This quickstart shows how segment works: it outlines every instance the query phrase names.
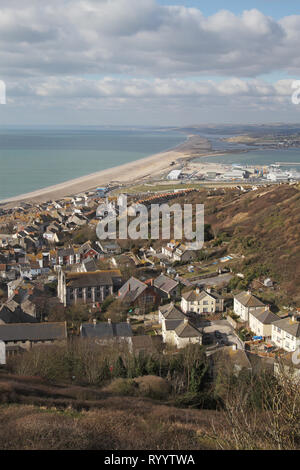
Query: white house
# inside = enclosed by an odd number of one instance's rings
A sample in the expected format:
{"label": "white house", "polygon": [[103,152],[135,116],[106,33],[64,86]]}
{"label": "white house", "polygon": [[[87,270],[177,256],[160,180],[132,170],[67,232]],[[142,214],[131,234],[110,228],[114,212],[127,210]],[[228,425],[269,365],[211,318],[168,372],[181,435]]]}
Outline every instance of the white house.
{"label": "white house", "polygon": [[208,314],[223,312],[224,308],[224,299],[217,293],[213,292],[209,289],[205,290],[200,290],[198,287],[196,290],[190,291],[183,294],[181,300],[181,308],[184,313],[187,313]]}
{"label": "white house", "polygon": [[185,347],[190,344],[202,344],[202,334],[195,328],[190,324],[188,318],[184,318],[183,320],[169,320],[163,319],[162,324],[162,334],[164,343],[172,345],[180,349]]}
{"label": "white house", "polygon": [[249,313],[249,328],[258,336],[263,336],[264,338],[271,339],[272,335],[272,324],[280,319],[279,317],[271,312],[268,307],[262,307],[256,310]]}
{"label": "white house", "polygon": [[249,292],[242,292],[234,296],[234,313],[239,316],[240,316],[242,320],[248,322],[249,320],[249,313],[257,311],[266,305],[262,302],[248,291]]}
{"label": "white house", "polygon": [[290,352],[296,351],[300,346],[300,318],[294,315],[290,316],[277,321],[272,324],[272,342],[278,347]]}

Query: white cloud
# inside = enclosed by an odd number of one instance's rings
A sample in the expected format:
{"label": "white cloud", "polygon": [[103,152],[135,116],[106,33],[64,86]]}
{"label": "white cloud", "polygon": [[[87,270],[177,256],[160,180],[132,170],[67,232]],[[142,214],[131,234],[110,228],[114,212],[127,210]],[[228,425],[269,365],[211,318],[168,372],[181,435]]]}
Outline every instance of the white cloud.
{"label": "white cloud", "polygon": [[276,74],[300,77],[300,62],[298,50],[300,39],[300,15],[285,17],[278,21],[261,13],[256,9],[245,11],[240,16],[224,10],[206,18],[199,9],[180,6],[161,6],[154,0],[54,0],[50,2],[15,0],[1,0],[0,13],[0,47],[1,79],[6,80],[8,104],[40,108],[61,107],[87,109],[99,109],[103,112],[108,109],[127,110],[133,117],[136,110],[152,109],[157,110],[157,115],[167,115],[170,109],[188,114],[194,110],[206,108],[223,111],[227,117],[233,109],[276,110],[291,109],[291,80],[283,80],[273,83],[261,79],[260,75]]}
{"label": "white cloud", "polygon": [[237,16],[225,10],[207,18],[195,8],[161,6],[154,0],[112,0],[108,1],[72,0],[45,2],[15,0],[1,3],[0,27],[0,55],[2,74],[6,75],[35,76],[39,74],[101,74],[124,73],[133,75],[158,77],[218,74],[245,77],[278,70],[300,71],[297,49],[300,38],[300,16],[293,16],[277,21],[254,9]]}

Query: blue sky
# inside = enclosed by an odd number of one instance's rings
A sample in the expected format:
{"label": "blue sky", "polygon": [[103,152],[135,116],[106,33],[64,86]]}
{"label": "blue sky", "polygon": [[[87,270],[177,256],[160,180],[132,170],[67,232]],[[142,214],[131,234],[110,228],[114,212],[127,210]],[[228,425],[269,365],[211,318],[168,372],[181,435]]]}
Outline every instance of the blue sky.
{"label": "blue sky", "polygon": [[226,9],[240,15],[244,10],[256,8],[265,14],[273,17],[279,19],[285,16],[297,14],[300,14],[300,2],[297,0],[256,0],[252,1],[248,0],[228,0],[226,1],[218,0],[159,0],[160,5],[183,5],[200,9],[205,15],[211,15],[222,9]]}
{"label": "blue sky", "polygon": [[[300,106],[292,104],[293,80],[300,80],[300,1],[262,0],[197,1],[193,0],[55,0],[46,3],[39,0],[0,0],[0,80],[6,81],[7,105],[0,105],[0,125],[22,124],[179,125],[208,122],[235,122],[300,121]],[[176,4],[178,8],[165,8]]]}

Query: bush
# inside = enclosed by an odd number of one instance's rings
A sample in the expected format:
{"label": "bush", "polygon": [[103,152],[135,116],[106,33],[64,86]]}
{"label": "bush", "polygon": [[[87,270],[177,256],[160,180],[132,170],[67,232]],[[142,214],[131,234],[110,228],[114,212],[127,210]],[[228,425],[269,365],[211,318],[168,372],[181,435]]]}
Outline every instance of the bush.
{"label": "bush", "polygon": [[152,398],[160,400],[168,398],[170,391],[170,386],[166,380],[160,377],[150,375],[146,376],[135,378],[135,381],[138,386],[138,392],[139,396]]}
{"label": "bush", "polygon": [[119,379],[114,379],[110,384],[103,389],[103,391],[111,393],[114,395],[121,396],[137,396],[137,390],[138,386],[134,379],[127,379],[117,378]]}

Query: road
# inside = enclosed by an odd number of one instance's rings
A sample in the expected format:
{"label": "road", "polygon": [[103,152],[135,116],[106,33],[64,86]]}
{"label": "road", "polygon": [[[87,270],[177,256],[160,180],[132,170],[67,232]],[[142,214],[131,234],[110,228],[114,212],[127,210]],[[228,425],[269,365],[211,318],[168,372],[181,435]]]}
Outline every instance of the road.
{"label": "road", "polygon": [[[243,344],[239,337],[235,334],[233,327],[225,320],[212,321],[203,323],[200,319],[199,325],[197,325],[201,332],[210,336],[214,343],[219,342],[223,340],[227,345],[236,345],[238,349],[244,349]],[[221,337],[216,339],[215,332],[220,332]]]}

